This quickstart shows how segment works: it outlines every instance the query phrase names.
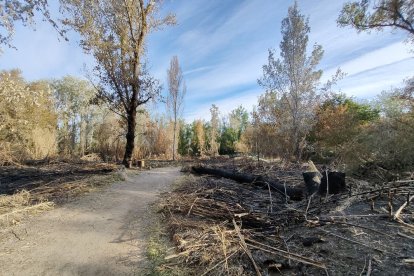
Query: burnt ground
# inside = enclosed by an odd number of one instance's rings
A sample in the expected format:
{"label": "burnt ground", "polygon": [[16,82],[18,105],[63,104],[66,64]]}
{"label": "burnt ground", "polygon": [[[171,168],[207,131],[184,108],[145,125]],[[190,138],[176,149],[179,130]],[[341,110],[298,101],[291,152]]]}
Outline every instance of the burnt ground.
{"label": "burnt ground", "polygon": [[[414,181],[408,180],[373,184],[368,181],[347,178],[347,185],[353,188],[342,194],[326,196],[315,195],[300,201],[293,201],[264,187],[238,183],[232,180],[210,176],[201,176],[191,174],[172,192],[165,194],[159,204],[159,209],[165,220],[170,238],[175,243],[175,248],[167,253],[165,263],[159,267],[159,271],[166,273],[177,270],[184,271],[184,275],[383,275],[412,275],[414,268],[414,214],[413,201],[402,209],[401,213],[397,215],[399,209],[414,193]],[[300,165],[273,163],[263,163],[259,166],[250,160],[222,160],[204,160],[203,164],[246,173],[263,174],[287,185],[301,187],[303,183]]]}
{"label": "burnt ground", "polygon": [[94,175],[111,174],[116,168],[115,166],[103,163],[87,162],[56,162],[49,164],[40,164],[32,166],[23,166],[19,167],[15,166],[0,166],[0,194],[5,194],[10,195],[16,192],[24,189],[29,191],[46,185],[58,185],[61,183],[83,179]]}

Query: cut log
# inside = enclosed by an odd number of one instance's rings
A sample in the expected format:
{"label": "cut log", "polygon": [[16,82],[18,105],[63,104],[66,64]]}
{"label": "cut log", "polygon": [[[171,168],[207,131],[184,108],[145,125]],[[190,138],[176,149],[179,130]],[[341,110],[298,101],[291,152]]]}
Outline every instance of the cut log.
{"label": "cut log", "polygon": [[303,176],[306,188],[306,192],[308,196],[313,194],[318,191],[321,183],[321,179],[322,175],[311,160],[310,160],[306,163],[302,165],[307,169],[302,174]]}
{"label": "cut log", "polygon": [[318,191],[319,191],[320,183],[321,183],[320,174],[319,172],[303,172],[302,174],[303,176],[306,188],[306,191],[308,195],[311,195]]}
{"label": "cut log", "polygon": [[345,180],[345,173],[341,172],[325,170],[321,174],[311,160],[303,166],[307,166],[307,171],[303,172],[303,176],[306,188],[307,195],[311,195],[317,192],[321,195],[330,194],[336,194],[344,192],[347,190]]}
{"label": "cut log", "polygon": [[207,174],[222,177],[236,181],[240,183],[246,183],[255,185],[263,187],[264,189],[268,189],[268,187],[282,195],[285,196],[287,195],[290,199],[298,201],[302,200],[304,196],[303,190],[299,188],[285,186],[285,185],[277,181],[269,179],[259,175],[255,175],[246,173],[240,173],[228,170],[203,166],[193,166],[192,171],[198,174]]}
{"label": "cut log", "polygon": [[328,173],[324,172],[322,173],[322,177],[321,182],[319,188],[319,192],[322,196],[328,192],[330,194],[336,194],[344,192],[347,190],[345,180],[345,173],[341,172],[333,171],[328,172]]}

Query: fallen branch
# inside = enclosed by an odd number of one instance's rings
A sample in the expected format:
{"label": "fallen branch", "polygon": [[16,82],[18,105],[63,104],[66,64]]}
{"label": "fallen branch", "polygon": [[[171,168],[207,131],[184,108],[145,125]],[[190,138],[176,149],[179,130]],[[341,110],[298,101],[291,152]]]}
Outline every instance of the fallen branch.
{"label": "fallen branch", "polygon": [[284,196],[288,195],[290,199],[300,201],[303,197],[303,190],[298,188],[290,187],[286,187],[282,184],[273,180],[268,179],[262,176],[255,175],[244,173],[240,173],[217,168],[213,168],[204,166],[193,166],[192,171],[198,174],[207,174],[222,177],[236,181],[240,183],[246,183],[258,185],[262,186],[267,188],[267,185],[275,191]]}
{"label": "fallen branch", "polygon": [[381,249],[377,248],[376,248],[360,242],[355,240],[344,237],[328,231],[323,229],[318,229],[328,234],[344,240],[347,241],[357,244],[358,244],[365,247],[382,252],[382,253],[386,253],[387,252]]}
{"label": "fallen branch", "polygon": [[326,269],[325,265],[321,263],[306,257],[293,253],[274,247],[267,245],[251,239],[247,239],[250,243],[247,245],[249,246],[256,249],[272,254],[296,261],[302,263],[312,265],[319,268]]}
{"label": "fallen branch", "polygon": [[244,238],[242,234],[239,227],[233,218],[233,224],[236,232],[240,240],[240,242],[241,246],[251,261],[253,265],[257,275],[260,276],[262,275],[252,255],[252,254],[248,248]]}
{"label": "fallen branch", "polygon": [[220,265],[228,261],[229,257],[230,258],[238,252],[239,251],[236,251],[234,252],[228,256],[223,260],[219,262],[213,266],[208,269],[202,274],[199,276],[204,276],[208,274],[210,272],[216,268]]}
{"label": "fallen branch", "polygon": [[368,267],[367,271],[366,276],[370,276],[372,271],[372,262],[370,258],[368,262]]}
{"label": "fallen branch", "polygon": [[397,232],[397,236],[398,235],[402,237],[404,237],[409,239],[414,240],[414,237],[412,237],[400,232]]}
{"label": "fallen branch", "polygon": [[369,230],[376,233],[390,237],[394,237],[393,236],[375,229],[365,226],[360,225],[358,224],[350,223],[342,221],[331,220],[323,219],[319,219],[320,222],[323,222],[335,224],[339,224],[351,226],[363,229]]}

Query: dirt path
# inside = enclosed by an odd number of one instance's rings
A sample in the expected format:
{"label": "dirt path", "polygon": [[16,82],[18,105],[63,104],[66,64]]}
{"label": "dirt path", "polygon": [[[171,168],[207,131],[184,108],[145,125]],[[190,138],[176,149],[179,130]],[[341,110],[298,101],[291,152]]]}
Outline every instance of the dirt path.
{"label": "dirt path", "polygon": [[148,204],[154,201],[160,190],[169,186],[180,173],[178,168],[161,168],[132,176],[126,181],[114,184],[106,190],[89,194],[61,207],[33,218],[15,227],[9,237],[0,243],[0,275],[134,275],[137,271],[145,253],[144,231],[145,221]]}

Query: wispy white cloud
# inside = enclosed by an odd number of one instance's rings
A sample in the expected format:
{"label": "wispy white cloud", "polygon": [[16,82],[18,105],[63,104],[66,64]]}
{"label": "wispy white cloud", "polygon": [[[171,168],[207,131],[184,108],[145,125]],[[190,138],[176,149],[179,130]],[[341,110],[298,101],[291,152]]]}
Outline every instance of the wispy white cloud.
{"label": "wispy white cloud", "polygon": [[205,73],[195,77],[188,83],[189,92],[192,93],[191,98],[197,97],[206,98],[216,97],[222,95],[224,98],[226,94],[231,93],[233,89],[237,89],[241,86],[256,84],[256,80],[260,74],[262,64],[266,59],[266,52],[259,53],[250,56],[244,55],[239,55],[239,59],[234,59],[230,58],[224,63]]}
{"label": "wispy white cloud", "polygon": [[77,46],[75,37],[71,37],[70,41],[68,42],[61,38],[53,28],[47,24],[36,24],[36,30],[19,26],[17,26],[13,43],[17,50],[13,49],[5,49],[4,53],[0,58],[1,63],[0,70],[16,68],[21,69],[25,77],[30,80],[60,77],[69,74],[79,76],[83,76],[83,63],[92,63],[92,58],[84,54],[81,48]]}
{"label": "wispy white cloud", "polygon": [[403,80],[408,78],[414,76],[413,63],[413,57],[405,59],[374,68],[348,77],[341,81],[340,84],[342,91],[351,96],[355,96],[359,98],[371,98],[379,94],[382,90],[387,90],[393,87],[398,87],[402,85]]}
{"label": "wispy white cloud", "polygon": [[[375,68],[382,67],[390,64],[408,59],[414,62],[413,56],[408,51],[406,45],[401,42],[397,42],[379,49],[362,55],[356,58],[341,65],[342,70],[350,76],[366,71],[371,70]],[[414,69],[412,71],[414,74]]]}
{"label": "wispy white cloud", "polygon": [[[257,84],[257,79],[262,73],[262,65],[267,62],[267,48],[278,48],[281,38],[280,30],[281,20],[286,16],[288,6],[293,4],[294,0],[256,0],[234,1],[211,0],[207,1],[167,0],[164,12],[172,11],[177,14],[179,25],[151,34],[146,45],[152,73],[164,83],[166,79],[166,71],[172,56],[177,55],[185,75],[187,86],[186,118],[209,118],[209,107],[215,102],[224,114],[241,104],[250,109],[257,101],[257,96],[261,93],[261,89]],[[325,70],[324,81],[340,67],[349,75],[337,84],[343,92],[360,97],[369,97],[391,86],[398,86],[404,78],[414,75],[414,62],[407,46],[401,42],[406,35],[401,32],[391,33],[387,31],[357,34],[354,29],[337,27],[336,20],[342,5],[346,0],[333,1],[329,0],[298,0],[302,14],[309,15],[311,28],[310,45],[316,42],[324,47],[325,54],[320,67]],[[59,42],[57,33],[46,23],[38,22],[36,31],[18,27],[14,42],[19,51],[7,50],[0,58],[0,69],[21,68],[27,78],[32,79],[62,76],[66,74],[83,75],[82,63],[93,64],[92,58],[85,55],[73,39],[68,43],[63,41]]]}
{"label": "wispy white cloud", "polygon": [[194,68],[183,72],[183,75],[186,76],[196,73],[198,73],[213,69],[215,67],[211,66],[201,66],[203,67]]}

